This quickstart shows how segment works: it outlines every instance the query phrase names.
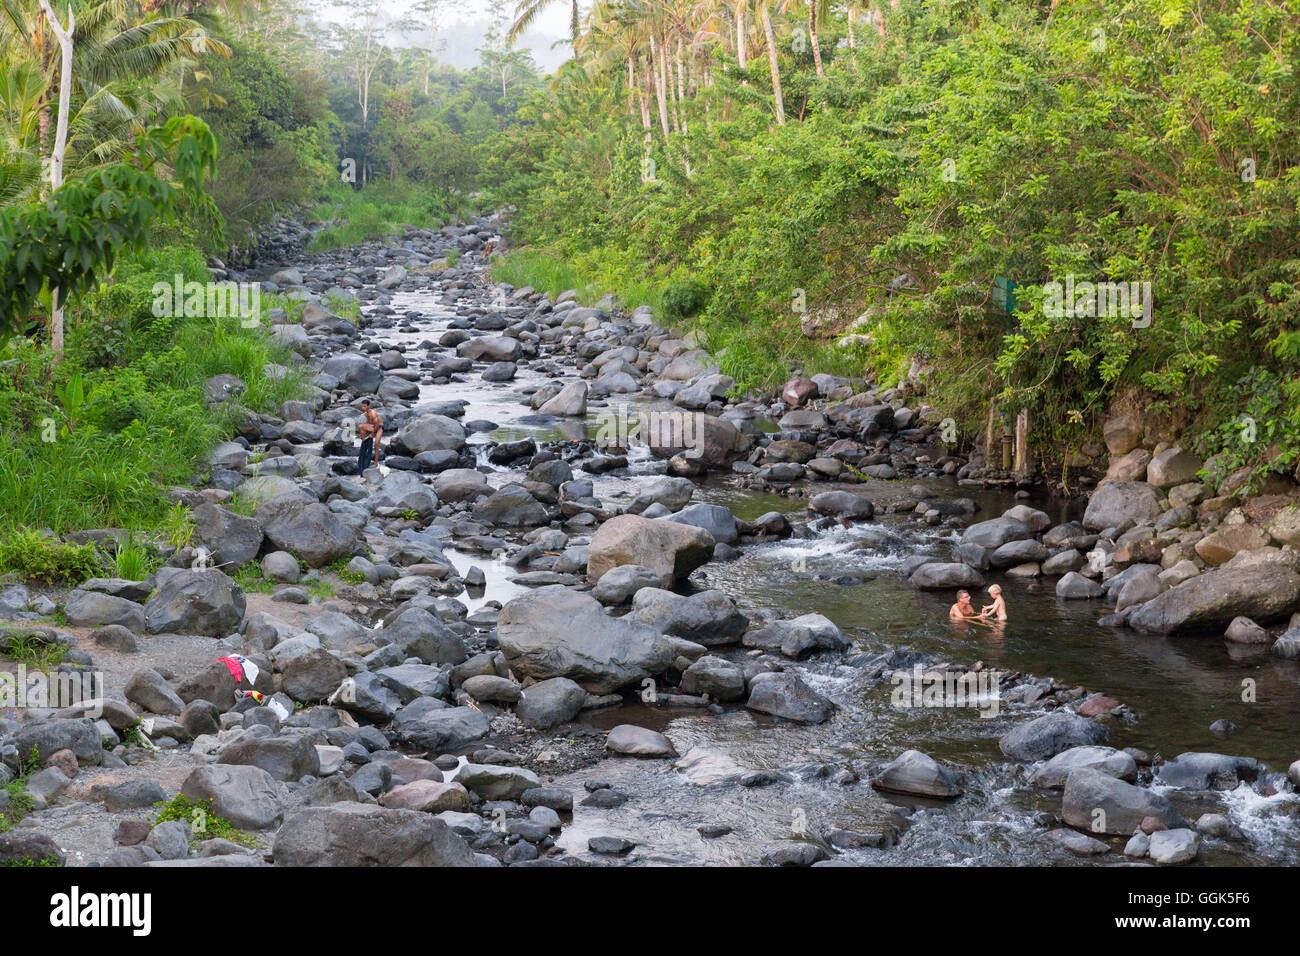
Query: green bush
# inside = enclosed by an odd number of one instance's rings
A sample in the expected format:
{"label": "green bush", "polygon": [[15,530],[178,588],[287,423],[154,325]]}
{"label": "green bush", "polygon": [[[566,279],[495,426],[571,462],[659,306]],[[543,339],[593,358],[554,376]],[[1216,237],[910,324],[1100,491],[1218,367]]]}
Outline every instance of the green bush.
{"label": "green bush", "polygon": [[68,544],[31,529],[17,528],[0,534],[0,573],[14,572],[25,578],[52,582],[59,581],[79,582],[106,571],[104,559],[92,544]]}
{"label": "green bush", "polygon": [[239,829],[232,823],[214,812],[211,799],[195,802],[180,793],[169,801],[157,804],[161,809],[151,826],[171,821],[178,821],[189,825],[192,835],[192,845],[210,839],[224,839],[248,847],[256,846],[256,840],[249,834]]}
{"label": "green bush", "polygon": [[663,317],[666,321],[675,323],[694,316],[703,310],[708,303],[709,295],[707,287],[697,280],[688,278],[670,282],[662,292]]}

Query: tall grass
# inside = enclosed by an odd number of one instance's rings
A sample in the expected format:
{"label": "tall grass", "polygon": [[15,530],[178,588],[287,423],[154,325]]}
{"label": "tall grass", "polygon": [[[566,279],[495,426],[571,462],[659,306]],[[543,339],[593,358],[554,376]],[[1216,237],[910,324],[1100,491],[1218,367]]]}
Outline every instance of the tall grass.
{"label": "tall grass", "polygon": [[[234,434],[232,410],[203,404],[202,383],[223,372],[238,376],[247,386],[237,403],[253,411],[268,412],[303,392],[306,373],[293,369],[289,351],[269,336],[264,325],[244,329],[238,317],[164,318],[153,316],[151,286],[177,273],[206,281],[202,258],[191,250],[151,250],[119,267],[114,283],[85,297],[69,318],[68,348],[61,363],[26,339],[10,339],[0,350],[0,535],[22,527],[64,531],[111,526],[147,532],[161,527],[168,513],[167,486],[188,483],[207,472],[206,456],[214,443]],[[271,363],[291,368],[285,378],[271,378],[264,370]]]}
{"label": "tall grass", "polygon": [[418,188],[410,185],[376,182],[359,190],[345,189],[333,193],[333,208],[328,217],[332,222],[316,234],[309,248],[320,251],[349,247],[370,240],[401,233],[408,226],[424,229],[436,229],[450,221],[470,214],[474,209],[466,198],[426,187]]}
{"label": "tall grass", "polygon": [[662,321],[663,314],[662,294],[664,285],[660,279],[637,274],[624,268],[622,264],[589,259],[569,261],[546,249],[529,247],[511,250],[494,259],[491,270],[494,281],[507,283],[517,288],[529,286],[554,298],[565,291],[574,290],[578,301],[584,305],[593,305],[607,294],[615,296],[624,307],[630,310],[647,304]]}

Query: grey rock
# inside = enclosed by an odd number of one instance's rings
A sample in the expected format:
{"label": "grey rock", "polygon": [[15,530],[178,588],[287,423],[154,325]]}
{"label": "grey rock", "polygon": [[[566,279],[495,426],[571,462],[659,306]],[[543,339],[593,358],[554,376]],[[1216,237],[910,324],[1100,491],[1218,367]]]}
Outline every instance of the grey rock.
{"label": "grey rock", "polygon": [[877,789],[904,793],[932,798],[949,799],[959,796],[962,792],[957,777],[953,772],[925,754],[915,750],[907,750],[879,770],[871,779],[872,786]]}
{"label": "grey rock", "polygon": [[580,685],[566,678],[559,677],[541,681],[531,685],[524,690],[516,708],[516,715],[528,725],[538,729],[547,729],[573,720],[581,710],[586,698],[586,693]]}
{"label": "grey rock", "polygon": [[242,829],[262,830],[278,826],[283,814],[279,788],[270,774],[256,766],[235,766],[212,764],[195,769],[185,781],[180,793],[195,803],[206,804],[210,799],[212,812]]}
{"label": "grey rock", "polygon": [[411,810],[387,809],[376,806],[344,803],[326,807],[310,807],[290,815],[276,836],[272,851],[276,865],[349,867],[364,866],[473,866],[477,864],[468,845],[434,815]]}
{"label": "grey rock", "polygon": [[745,706],[750,709],[797,722],[815,724],[824,722],[832,716],[835,708],[831,701],[811,689],[798,675],[791,672],[760,673],[751,680],[750,695]]}
{"label": "grey rock", "polygon": [[596,599],[557,585],[539,588],[507,603],[498,617],[498,642],[515,675],[540,681],[556,677],[568,677],[592,693],[604,694],[666,671],[676,656],[670,642],[649,627],[630,620],[606,617]]}
{"label": "grey rock", "polygon": [[1126,836],[1135,832],[1146,817],[1155,817],[1167,827],[1180,827],[1185,823],[1167,798],[1153,791],[1126,783],[1105,773],[1081,767],[1070,772],[1066,778],[1063,795],[1062,818],[1068,824],[1091,832]]}
{"label": "grey rock", "polygon": [[1004,754],[1016,760],[1031,761],[1046,759],[1071,748],[1102,743],[1108,736],[1108,731],[1103,725],[1070,712],[1059,710],[1018,725],[999,739],[999,747]]}

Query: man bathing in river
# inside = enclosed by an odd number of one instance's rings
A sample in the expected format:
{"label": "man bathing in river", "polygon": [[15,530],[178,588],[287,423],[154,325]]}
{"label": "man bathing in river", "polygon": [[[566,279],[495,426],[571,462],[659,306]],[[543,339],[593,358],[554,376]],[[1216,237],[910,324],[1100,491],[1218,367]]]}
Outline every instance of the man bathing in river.
{"label": "man bathing in river", "polygon": [[950,608],[949,619],[955,621],[976,619],[980,616],[973,607],[969,592],[962,590],[957,592],[957,602]]}
{"label": "man bathing in river", "polygon": [[373,451],[373,465],[378,467],[380,455],[380,443],[383,432],[383,423],[381,417],[372,409],[369,400],[363,400],[360,405],[365,419],[358,427],[358,433],[363,439],[358,458],[358,473],[363,475],[371,460]]}
{"label": "man bathing in river", "polygon": [[999,585],[994,584],[988,588],[988,592],[993,599],[993,603],[982,608],[979,616],[1005,623],[1008,619],[1006,604]]}

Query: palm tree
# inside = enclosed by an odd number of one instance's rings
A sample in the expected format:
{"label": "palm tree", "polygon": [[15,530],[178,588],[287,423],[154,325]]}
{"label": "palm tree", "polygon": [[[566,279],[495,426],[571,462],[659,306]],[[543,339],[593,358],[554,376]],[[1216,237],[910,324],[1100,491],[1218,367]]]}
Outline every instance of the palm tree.
{"label": "palm tree", "polygon": [[[0,0],[0,63],[7,76],[0,88],[0,141],[7,147],[0,164],[6,183],[0,194],[5,202],[30,202],[58,191],[69,172],[85,172],[121,159],[148,116],[161,110],[167,71],[191,61],[190,56],[212,52],[229,56],[228,46],[210,39],[200,24],[185,17],[156,15],[128,0],[91,0],[60,19],[48,0],[40,0],[34,13],[15,0]],[[63,309],[58,289],[53,289],[50,325],[51,348],[57,353],[63,348]],[[41,167],[48,167],[48,182],[42,182]]]}
{"label": "palm tree", "polygon": [[818,77],[823,77],[824,74],[817,31],[817,26],[819,18],[823,20],[829,17],[828,0],[807,0],[808,13],[807,20],[811,46],[813,53],[816,73]]}
{"label": "palm tree", "polygon": [[783,126],[785,122],[785,116],[774,32],[769,13],[767,0],[757,0],[765,38],[773,89],[773,97],[777,124]]}
{"label": "palm tree", "polygon": [[[142,19],[133,0],[89,0],[77,8],[72,57],[70,103],[67,119],[68,135],[63,165],[65,178],[115,161],[132,148],[134,135],[149,118],[166,110],[175,73],[205,55],[229,56],[230,50],[197,21],[181,16],[148,14]],[[28,127],[16,114],[3,117],[8,129],[4,136],[23,149],[31,149],[47,163],[52,145],[50,131],[58,122],[59,75],[56,35],[39,6],[33,11],[19,0],[0,0],[0,50],[7,54],[0,63],[7,72],[25,66],[21,88],[31,93],[33,68],[41,76],[41,87],[34,97],[23,96],[24,108],[36,110],[36,127],[18,144],[18,131]]]}
{"label": "palm tree", "polygon": [[[507,35],[508,42],[513,45],[519,38],[545,9],[552,5],[556,0],[519,0],[515,12],[515,18]],[[580,15],[578,0],[570,0],[571,4],[570,31],[572,44],[576,47],[581,31]]]}

